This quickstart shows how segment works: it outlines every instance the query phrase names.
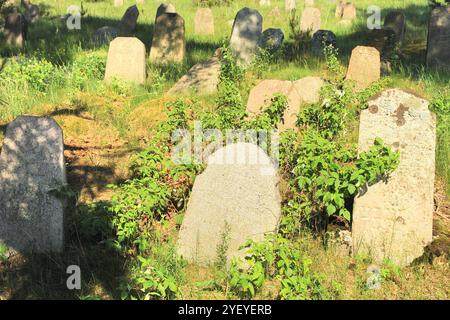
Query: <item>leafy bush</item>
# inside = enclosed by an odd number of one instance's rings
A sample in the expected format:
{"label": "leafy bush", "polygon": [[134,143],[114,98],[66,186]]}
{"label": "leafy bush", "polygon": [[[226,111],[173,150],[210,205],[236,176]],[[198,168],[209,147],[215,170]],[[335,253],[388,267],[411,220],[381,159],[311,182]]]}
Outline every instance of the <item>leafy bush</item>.
{"label": "leafy bush", "polygon": [[101,54],[93,52],[94,53],[90,53],[77,56],[72,65],[72,80],[74,85],[79,88],[83,88],[86,82],[93,79],[99,80],[103,79],[105,71],[106,63],[106,58],[102,52]]}

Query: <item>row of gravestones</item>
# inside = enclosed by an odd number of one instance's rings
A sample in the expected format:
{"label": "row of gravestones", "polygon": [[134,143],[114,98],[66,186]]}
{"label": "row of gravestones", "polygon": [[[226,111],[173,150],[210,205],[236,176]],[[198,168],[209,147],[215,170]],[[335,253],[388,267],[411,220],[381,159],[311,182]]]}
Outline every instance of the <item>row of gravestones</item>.
{"label": "row of gravestones", "polygon": [[[400,165],[388,179],[363,188],[355,199],[352,223],[353,253],[370,253],[377,262],[387,258],[400,265],[407,265],[422,254],[425,246],[432,241],[432,231],[435,158],[436,121],[434,115],[428,109],[428,102],[419,96],[396,89],[388,89],[370,100],[368,109],[361,112],[359,135],[359,151],[365,151],[372,145],[375,138],[381,138],[394,149],[400,151]],[[272,161],[265,152],[256,145],[242,141],[218,149],[208,158],[206,170],[196,178],[176,245],[178,253],[189,261],[205,264],[215,262],[217,250],[224,238],[228,239],[226,255],[228,259],[245,254],[240,248],[248,239],[261,240],[268,233],[276,232],[281,215],[281,201],[278,186],[279,178]],[[64,202],[57,191],[66,185],[63,136],[62,129],[49,117],[20,116],[7,126],[0,158],[0,242],[17,252],[61,252],[64,247]],[[288,90],[289,86],[299,87],[300,84],[285,83],[280,86],[280,90]]]}

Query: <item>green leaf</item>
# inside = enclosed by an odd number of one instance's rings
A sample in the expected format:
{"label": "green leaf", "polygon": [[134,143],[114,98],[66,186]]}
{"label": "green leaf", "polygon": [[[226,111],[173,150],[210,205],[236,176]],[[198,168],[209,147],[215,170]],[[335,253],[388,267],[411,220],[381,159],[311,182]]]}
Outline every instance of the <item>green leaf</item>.
{"label": "green leaf", "polygon": [[331,204],[327,206],[327,212],[329,216],[330,214],[330,216],[336,212],[336,207],[333,205]]}

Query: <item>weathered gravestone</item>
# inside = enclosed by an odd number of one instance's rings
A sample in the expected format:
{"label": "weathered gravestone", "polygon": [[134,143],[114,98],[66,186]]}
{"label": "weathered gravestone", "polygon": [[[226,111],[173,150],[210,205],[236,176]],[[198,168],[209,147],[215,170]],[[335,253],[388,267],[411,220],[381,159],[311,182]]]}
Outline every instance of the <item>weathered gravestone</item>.
{"label": "weathered gravestone", "polygon": [[6,18],[4,29],[4,36],[7,44],[13,46],[21,47],[24,45],[27,33],[27,24],[26,20],[23,15],[17,12],[14,12],[9,14]]}
{"label": "weathered gravestone", "polygon": [[26,11],[24,15],[25,18],[28,23],[30,23],[34,22],[39,18],[40,10],[39,6],[35,5],[30,3],[26,5]]}
{"label": "weathered gravestone", "polygon": [[169,90],[168,94],[183,94],[196,93],[202,95],[211,94],[217,91],[217,86],[219,82],[220,69],[221,65],[219,56],[216,54],[215,56],[208,60],[195,65]]}
{"label": "weathered gravestone", "polygon": [[262,34],[262,30],[263,18],[257,10],[251,9],[246,7],[240,10],[237,14],[234,21],[230,42],[230,47],[239,64],[244,65],[250,64],[257,52],[258,47]]}
{"label": "weathered gravestone", "polygon": [[287,11],[291,11],[296,9],[296,0],[285,0],[285,10]]}
{"label": "weathered gravestone", "polygon": [[200,35],[210,35],[214,34],[214,19],[212,11],[210,8],[199,8],[196,13],[194,21],[194,30],[195,34]]}
{"label": "weathered gravestone", "polygon": [[311,32],[311,35],[312,34],[319,30],[321,25],[321,17],[320,10],[316,8],[313,8],[309,7],[304,9],[301,16],[300,25],[300,30],[303,32]]}
{"label": "weathered gravestone", "polygon": [[365,151],[374,144],[374,139],[378,137],[395,150],[400,152],[400,165],[389,177],[360,191],[354,202],[352,229],[353,246],[355,254],[370,253],[377,262],[382,262],[384,258],[388,258],[400,266],[406,265],[422,255],[424,247],[432,240],[432,231],[435,166],[435,141],[436,137],[435,116],[428,109],[428,102],[420,97],[397,89],[390,89],[383,92],[369,102],[369,107],[361,112],[359,136],[359,151]]}
{"label": "weathered gravestone", "polygon": [[344,20],[352,20],[356,18],[356,8],[354,4],[351,3],[347,3],[343,5],[342,10],[342,14],[341,18]]}
{"label": "weathered gravestone", "polygon": [[366,88],[371,84],[376,81],[380,79],[380,70],[381,66],[380,61],[380,54],[378,50],[372,47],[358,46],[352,50],[352,52],[346,77],[347,80],[351,80],[355,82],[355,88],[358,92]]}
{"label": "weathered gravestone", "polygon": [[164,13],[157,18],[155,26],[150,54],[150,62],[160,64],[169,63],[171,62],[180,63],[184,60],[185,54],[185,28],[184,19],[176,13]]}
{"label": "weathered gravestone", "polygon": [[260,241],[264,239],[265,234],[276,232],[281,214],[280,201],[278,186],[279,179],[271,160],[263,150],[256,145],[243,142],[229,145],[218,150],[209,157],[206,170],[196,178],[179,235],[177,246],[177,253],[189,261],[201,264],[207,264],[216,262],[218,257],[218,250],[225,248],[228,262],[235,256],[242,257],[246,252],[238,249],[248,240]]}
{"label": "weathered gravestone", "polygon": [[450,68],[450,6],[445,7],[438,7],[432,10],[428,28],[427,53],[427,66],[436,66]]}
{"label": "weathered gravestone", "polygon": [[337,43],[336,36],[332,31],[326,30],[317,30],[319,31],[315,32],[312,38],[311,45],[311,51],[316,55],[322,55],[323,53],[324,48],[327,47],[331,46],[335,48],[336,48]]}
{"label": "weathered gravestone", "polygon": [[279,124],[279,128],[282,130],[289,128],[293,128],[297,119],[297,115],[299,111],[301,100],[291,81],[279,80],[263,80],[250,91],[249,97],[247,102],[246,111],[250,117],[254,117],[270,105],[272,98],[277,94],[282,94],[288,98],[288,106],[284,113],[283,119],[283,123]]}
{"label": "weathered gravestone", "polygon": [[284,38],[284,34],[282,30],[281,29],[269,28],[264,31],[262,35],[261,42],[260,46],[265,49],[271,52],[274,52],[281,48]]}
{"label": "weathered gravestone", "polygon": [[319,77],[308,76],[293,82],[293,85],[299,95],[302,103],[310,104],[319,102],[320,97],[320,91],[323,85],[324,85],[324,81]]}
{"label": "weathered gravestone", "polygon": [[112,40],[118,36],[118,31],[115,27],[105,26],[100,28],[95,31],[92,37],[92,40],[95,45],[99,45],[109,44]]}
{"label": "weathered gravestone", "polygon": [[121,20],[119,28],[119,32],[121,36],[127,36],[131,34],[132,32],[136,30],[138,17],[139,17],[139,11],[136,5],[132,5],[134,6],[129,7],[124,14]]}
{"label": "weathered gravestone", "polygon": [[62,129],[50,118],[44,117],[20,116],[7,127],[0,158],[0,242],[16,252],[62,252],[64,244],[63,236],[64,202],[55,193],[66,185],[65,162],[63,152],[64,147]]}
{"label": "weathered gravestone", "polygon": [[157,9],[155,20],[155,24],[158,17],[165,13],[176,13],[176,9],[174,5],[169,3],[169,4],[162,3]]}
{"label": "weathered gravestone", "polygon": [[115,78],[121,80],[133,82],[137,84],[144,84],[146,77],[146,53],[145,46],[139,39],[132,37],[118,37],[111,41],[108,53],[105,75],[105,81],[109,82]]}
{"label": "weathered gravestone", "polygon": [[116,7],[123,6],[124,2],[123,0],[114,0],[114,6]]}
{"label": "weathered gravestone", "polygon": [[405,15],[400,11],[390,11],[386,16],[384,22],[384,28],[386,29],[390,29],[394,31],[396,36],[395,39],[397,43],[399,43],[403,42],[405,33],[406,27]]}

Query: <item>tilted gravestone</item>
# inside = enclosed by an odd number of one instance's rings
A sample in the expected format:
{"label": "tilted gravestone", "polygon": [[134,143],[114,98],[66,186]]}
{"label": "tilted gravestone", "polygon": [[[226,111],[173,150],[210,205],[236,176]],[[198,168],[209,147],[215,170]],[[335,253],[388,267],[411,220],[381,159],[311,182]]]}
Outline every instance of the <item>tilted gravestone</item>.
{"label": "tilted gravestone", "polygon": [[432,10],[431,17],[429,23],[428,29],[427,52],[427,66],[433,66],[450,68],[450,6],[446,7],[438,7]]}
{"label": "tilted gravestone", "polygon": [[380,138],[389,146],[400,153],[400,160],[399,167],[387,178],[363,189],[354,201],[352,229],[353,247],[355,254],[371,254],[375,261],[380,263],[386,258],[401,266],[407,265],[423,254],[424,247],[432,241],[432,227],[434,204],[435,152],[436,122],[434,114],[428,110],[428,102],[413,94],[396,89],[388,89],[369,101],[369,107],[361,112],[359,136],[359,151],[365,151],[373,145],[375,138]]}
{"label": "tilted gravestone", "polygon": [[176,13],[164,13],[157,18],[154,30],[150,55],[150,62],[160,64],[170,63],[171,62],[180,63],[184,60],[185,54],[185,26],[184,19]]}
{"label": "tilted gravestone", "polygon": [[194,30],[195,34],[200,35],[210,35],[214,34],[214,19],[213,14],[211,9],[207,8],[199,8],[196,13],[194,21]]}
{"label": "tilted gravestone", "polygon": [[219,82],[219,78],[221,65],[219,56],[216,55],[208,60],[194,65],[187,73],[187,74],[180,78],[174,86],[169,90],[168,94],[176,95],[179,94],[185,94],[196,93],[200,95],[204,95],[211,94],[217,91],[217,86]]}
{"label": "tilted gravestone", "polygon": [[269,28],[264,31],[262,35],[261,42],[261,47],[271,52],[274,52],[280,49],[283,43],[284,38],[284,34],[282,30],[281,29]]}
{"label": "tilted gravestone", "polygon": [[155,20],[155,24],[158,17],[165,13],[176,13],[176,9],[174,5],[169,3],[169,4],[162,3],[157,9]]}
{"label": "tilted gravestone", "polygon": [[320,77],[308,76],[293,82],[293,85],[299,95],[302,103],[310,104],[319,102],[320,97],[320,91],[323,85],[324,85],[324,81]]}
{"label": "tilted gravestone", "polygon": [[26,20],[23,15],[17,12],[14,12],[9,14],[6,18],[4,29],[4,36],[7,44],[13,46],[22,47],[25,42],[27,34],[27,24]]}
{"label": "tilted gravestone", "polygon": [[63,151],[64,147],[62,130],[51,118],[45,117],[20,116],[7,126],[5,137],[2,148],[0,158],[0,242],[16,252],[62,252],[64,244],[64,201],[57,195],[58,191],[67,184]]}
{"label": "tilted gravestone", "polygon": [[406,24],[405,15],[400,11],[390,11],[386,16],[384,22],[384,28],[393,30],[395,33],[396,37],[395,39],[397,43],[399,43],[403,42],[406,28]]}
{"label": "tilted gravestone", "polygon": [[120,80],[133,82],[137,84],[143,84],[146,79],[146,51],[145,46],[139,39],[132,37],[118,37],[111,41],[108,53],[105,75],[105,81],[109,82],[115,78]]}
{"label": "tilted gravestone", "polygon": [[250,64],[254,58],[255,54],[257,53],[258,47],[262,34],[262,30],[263,18],[257,10],[251,9],[246,7],[240,10],[237,14],[234,21],[230,42],[230,47],[239,64],[245,66]]}
{"label": "tilted gravestone", "polygon": [[347,80],[351,80],[355,82],[355,90],[360,91],[366,88],[371,84],[376,81],[380,79],[381,62],[380,61],[380,54],[378,50],[372,47],[358,46],[352,50],[352,52],[346,77]]}
{"label": "tilted gravestone", "polygon": [[279,179],[271,160],[263,150],[254,144],[240,142],[223,147],[208,157],[208,164],[204,172],[196,178],[189,200],[177,243],[177,253],[189,261],[201,264],[210,264],[216,262],[219,256],[218,251],[223,250],[228,262],[234,257],[243,257],[245,251],[238,249],[248,240],[260,241],[264,239],[265,234],[276,232],[281,215],[280,198],[278,187]]}
{"label": "tilted gravestone", "polygon": [[288,106],[284,113],[283,122],[278,126],[282,130],[289,128],[293,128],[297,119],[297,115],[299,111],[301,100],[296,90],[294,89],[292,81],[280,80],[263,80],[250,91],[249,97],[247,102],[246,111],[250,117],[255,117],[270,105],[272,97],[276,94],[281,94],[287,97],[289,105]]}
{"label": "tilted gravestone", "polygon": [[321,14],[319,9],[309,7],[304,9],[301,16],[300,25],[300,30],[303,32],[311,32],[311,35],[312,34],[319,30],[321,25]]}
{"label": "tilted gravestone", "polygon": [[124,14],[121,20],[119,28],[119,34],[122,36],[127,36],[129,35],[136,30],[138,17],[139,17],[139,11],[136,5],[132,5],[134,6],[129,7]]}

